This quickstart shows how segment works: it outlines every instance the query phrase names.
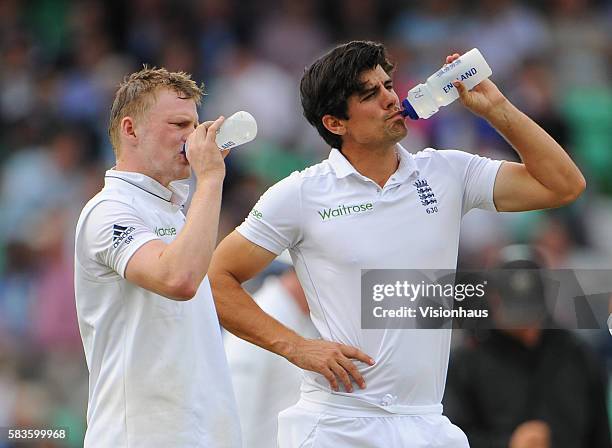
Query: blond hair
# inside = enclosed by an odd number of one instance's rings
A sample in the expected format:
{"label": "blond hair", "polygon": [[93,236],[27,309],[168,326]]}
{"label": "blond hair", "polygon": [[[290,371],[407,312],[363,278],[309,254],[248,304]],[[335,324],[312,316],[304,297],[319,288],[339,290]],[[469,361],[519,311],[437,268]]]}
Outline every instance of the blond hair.
{"label": "blond hair", "polygon": [[191,75],[183,72],[170,72],[164,68],[150,68],[145,65],[141,70],[126,77],[120,85],[116,93],[111,109],[109,127],[108,131],[114,152],[118,156],[119,144],[119,130],[122,118],[129,116],[136,120],[141,119],[152,104],[157,90],[161,88],[165,88],[173,90],[187,98],[193,99],[199,107],[202,97],[205,93],[203,84],[199,85],[191,79]]}

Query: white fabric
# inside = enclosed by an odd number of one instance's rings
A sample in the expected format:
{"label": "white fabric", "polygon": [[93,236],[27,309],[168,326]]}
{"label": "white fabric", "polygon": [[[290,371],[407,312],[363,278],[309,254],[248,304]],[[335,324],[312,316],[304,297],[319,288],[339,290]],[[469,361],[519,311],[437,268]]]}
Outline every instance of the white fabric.
{"label": "white fabric", "polygon": [[386,417],[357,417],[352,415],[346,416],[328,412],[325,408],[316,408],[302,399],[294,406],[280,413],[279,422],[278,448],[319,448],[342,447],[377,448],[469,448],[467,437],[459,428],[451,423],[446,417],[439,414],[409,415],[390,415]]}
{"label": "white fabric", "polygon": [[[446,377],[451,330],[361,330],[360,269],[456,269],[460,224],[462,216],[472,208],[494,210],[493,193],[495,178],[501,162],[459,151],[439,151],[428,149],[412,155],[398,145],[399,167],[383,188],[357,172],[337,149],[333,149],[328,159],[319,164],[293,174],[270,188],[261,198],[245,221],[237,230],[250,241],[277,254],[288,248],[309,303],[313,323],[324,339],[357,347],[376,360],[374,367],[355,362],[367,384],[365,391],[358,388],[350,395],[377,405],[388,403],[401,406],[440,406]],[[330,391],[327,379],[317,374],[305,371],[304,395],[313,390]],[[415,185],[416,180],[426,181],[434,196],[421,197]]]}
{"label": "white fabric", "polygon": [[146,242],[158,238],[169,244],[182,229],[185,220],[180,204],[185,200],[187,192],[178,186],[167,189],[152,179],[140,174],[110,170],[106,172],[105,187],[83,209],[77,225],[75,261],[75,283],[78,320],[90,375],[85,447],[216,447],[240,447],[240,429],[217,317],[208,280],[204,279],[194,298],[184,302],[174,301],[139,287],[124,278],[126,266],[131,256]]}
{"label": "white fabric", "polygon": [[303,404],[307,403],[312,410],[324,410],[333,415],[349,417],[388,417],[391,415],[411,415],[442,414],[442,404],[423,405],[401,405],[388,403],[384,401],[380,404],[367,401],[355,394],[341,394],[331,393],[330,392],[312,388],[301,393],[301,400]]}
{"label": "white fabric", "polygon": [[[228,333],[225,337],[225,346],[240,417],[244,446],[250,448],[269,448],[276,446],[278,413],[296,403],[299,399],[302,370],[281,357]],[[303,313],[277,277],[268,277],[254,297],[261,308],[276,319],[303,336],[310,338],[319,337],[308,315]]]}

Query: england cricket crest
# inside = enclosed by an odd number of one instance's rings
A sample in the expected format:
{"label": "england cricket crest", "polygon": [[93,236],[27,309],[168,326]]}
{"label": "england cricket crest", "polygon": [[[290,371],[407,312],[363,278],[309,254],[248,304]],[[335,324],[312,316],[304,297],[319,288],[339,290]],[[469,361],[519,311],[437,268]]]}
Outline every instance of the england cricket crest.
{"label": "england cricket crest", "polygon": [[429,185],[427,179],[417,179],[413,184],[417,191],[418,196],[421,203],[425,208],[428,214],[436,213],[438,212],[437,203],[438,202],[432,189]]}

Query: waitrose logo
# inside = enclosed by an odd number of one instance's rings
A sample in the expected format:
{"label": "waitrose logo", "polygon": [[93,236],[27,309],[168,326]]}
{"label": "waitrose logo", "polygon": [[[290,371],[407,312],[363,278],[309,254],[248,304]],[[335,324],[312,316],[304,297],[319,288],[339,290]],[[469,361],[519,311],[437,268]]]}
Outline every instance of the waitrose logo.
{"label": "waitrose logo", "polygon": [[373,204],[369,202],[367,203],[352,205],[340,205],[334,208],[330,208],[321,210],[317,210],[319,215],[323,221],[334,218],[353,214],[357,214],[373,210]]}
{"label": "waitrose logo", "polygon": [[154,231],[155,233],[158,237],[167,236],[174,236],[178,233],[177,232],[175,227],[161,228],[156,227]]}

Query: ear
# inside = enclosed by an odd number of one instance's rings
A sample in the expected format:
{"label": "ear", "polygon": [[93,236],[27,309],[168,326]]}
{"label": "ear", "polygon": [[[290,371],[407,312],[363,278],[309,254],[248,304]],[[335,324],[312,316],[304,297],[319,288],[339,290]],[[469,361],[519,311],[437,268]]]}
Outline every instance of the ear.
{"label": "ear", "polygon": [[344,124],[344,120],[335,117],[331,115],[327,114],[322,117],[322,122],[325,128],[332,133],[338,135],[343,136],[346,132],[346,128]]}
{"label": "ear", "polygon": [[126,116],[121,120],[120,127],[121,138],[131,142],[131,143],[135,144],[138,138],[136,134],[136,125],[134,120],[132,117]]}

